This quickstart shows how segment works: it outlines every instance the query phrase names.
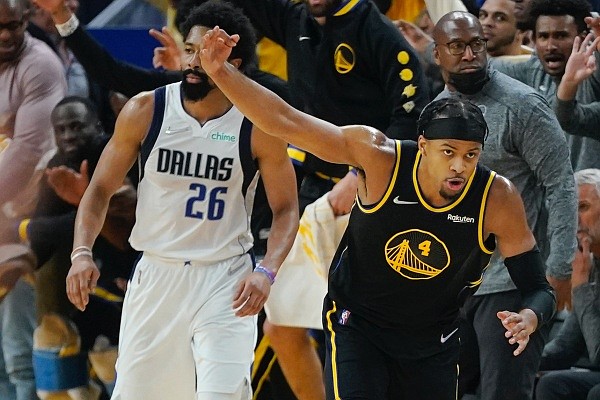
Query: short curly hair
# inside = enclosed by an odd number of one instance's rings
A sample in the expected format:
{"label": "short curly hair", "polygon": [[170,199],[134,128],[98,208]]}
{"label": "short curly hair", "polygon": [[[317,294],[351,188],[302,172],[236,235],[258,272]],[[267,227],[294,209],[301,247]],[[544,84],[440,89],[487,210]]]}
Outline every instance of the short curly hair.
{"label": "short curly hair", "polygon": [[591,6],[587,0],[533,0],[529,6],[528,19],[529,26],[533,31],[535,37],[536,22],[540,16],[561,16],[568,15],[572,16],[577,27],[577,32],[580,33],[587,31],[587,25],[584,20],[585,17],[591,16]]}
{"label": "short curly hair", "polygon": [[239,70],[246,71],[247,66],[254,63],[256,55],[256,34],[250,21],[239,8],[224,0],[209,0],[202,4],[192,9],[180,28],[183,37],[186,38],[191,30],[194,26],[200,26],[208,28],[212,28],[217,25],[229,34],[239,34],[240,38],[237,44],[232,50],[230,58],[238,58],[242,60]]}

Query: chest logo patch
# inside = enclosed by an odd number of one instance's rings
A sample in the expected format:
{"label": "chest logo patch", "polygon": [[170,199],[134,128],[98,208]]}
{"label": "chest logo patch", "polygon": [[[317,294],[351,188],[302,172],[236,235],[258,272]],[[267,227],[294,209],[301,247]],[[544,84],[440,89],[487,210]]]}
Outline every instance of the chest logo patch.
{"label": "chest logo patch", "polygon": [[351,71],[355,65],[356,59],[355,52],[349,45],[345,43],[341,43],[336,49],[334,55],[334,65],[337,72],[341,74],[345,74]]}
{"label": "chest logo patch", "polygon": [[391,268],[407,279],[416,280],[430,279],[435,277],[450,265],[450,256],[446,245],[434,235],[429,232],[416,229],[410,229],[396,234],[389,239],[385,246],[385,258]]}

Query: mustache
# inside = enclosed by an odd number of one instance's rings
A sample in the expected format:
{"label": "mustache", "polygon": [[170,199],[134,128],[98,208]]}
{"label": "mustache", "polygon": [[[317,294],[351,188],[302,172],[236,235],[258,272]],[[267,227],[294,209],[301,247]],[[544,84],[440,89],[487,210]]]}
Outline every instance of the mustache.
{"label": "mustache", "polygon": [[190,74],[202,79],[207,79],[208,77],[209,76],[205,73],[195,69],[186,69],[182,72],[184,76],[190,75]]}

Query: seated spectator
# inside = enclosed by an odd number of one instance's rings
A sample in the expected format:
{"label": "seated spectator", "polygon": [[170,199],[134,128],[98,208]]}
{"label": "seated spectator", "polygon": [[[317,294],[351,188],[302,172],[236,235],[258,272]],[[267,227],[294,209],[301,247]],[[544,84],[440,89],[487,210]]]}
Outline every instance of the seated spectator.
{"label": "seated spectator", "polygon": [[[536,389],[536,398],[540,400],[600,400],[600,242],[600,169],[585,169],[575,173],[575,179],[578,186],[579,202],[578,213],[579,217],[578,238],[579,244],[574,261],[571,281],[572,291],[572,310],[562,326],[558,334],[544,349],[540,370],[554,370],[541,376]],[[581,357],[589,357],[589,370],[571,369]]]}
{"label": "seated spectator", "polygon": [[[70,253],[77,207],[109,137],[102,130],[96,113],[90,101],[84,98],[71,96],[60,101],[51,114],[51,119],[58,147],[57,154],[48,162],[47,179],[42,181],[38,204],[32,218],[16,221],[8,226],[20,227],[19,232],[13,231],[13,240],[28,243],[38,259],[37,268],[44,266],[52,258],[54,270],[37,283],[41,297],[48,297],[47,289],[53,294],[58,293],[65,298],[64,282],[70,263],[68,257]],[[81,335],[81,352],[91,351],[98,336],[103,335],[108,339],[109,345],[116,346],[118,340],[122,301],[124,294],[124,283],[129,275],[137,254],[128,246],[127,239],[133,225],[136,195],[132,184],[126,183],[112,199],[102,234],[94,247],[94,255],[102,269],[102,277],[86,311],[69,313],[62,309],[54,309],[46,304],[43,308],[44,312],[55,311],[70,314]],[[53,298],[45,302],[61,303]],[[9,236],[4,232],[3,237]],[[62,290],[55,289],[62,286]]]}
{"label": "seated spectator", "polygon": [[[0,172],[0,228],[11,224],[4,219],[16,215],[28,215],[35,205],[38,176],[43,175],[43,167],[47,161],[44,155],[51,155],[55,147],[50,124],[50,113],[55,104],[64,96],[66,85],[60,61],[50,48],[40,41],[31,37],[26,31],[30,9],[29,0],[0,0]],[[15,286],[0,304],[0,399],[5,400],[29,400],[36,397],[32,362],[33,332],[35,325],[35,293],[31,283],[22,279],[11,283]],[[19,250],[11,255],[4,252],[2,260],[12,259],[23,256]]]}

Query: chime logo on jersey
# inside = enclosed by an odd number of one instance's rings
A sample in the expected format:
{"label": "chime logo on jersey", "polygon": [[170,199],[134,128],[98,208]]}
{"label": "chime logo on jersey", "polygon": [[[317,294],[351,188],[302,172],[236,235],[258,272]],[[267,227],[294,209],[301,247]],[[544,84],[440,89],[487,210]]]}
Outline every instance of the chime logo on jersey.
{"label": "chime logo on jersey", "polygon": [[163,148],[159,148],[158,153],[157,172],[162,173],[167,173],[173,175],[200,178],[204,178],[219,181],[226,181],[230,179],[234,162],[233,158],[226,157],[221,159],[215,155],[187,152]]}
{"label": "chime logo on jersey", "polygon": [[449,252],[445,244],[434,235],[429,232],[416,229],[411,229],[396,234],[389,239],[385,246],[385,257],[389,266],[404,277],[413,280],[420,280],[433,278],[440,274],[450,263],[450,257]]}
{"label": "chime logo on jersey", "polygon": [[237,139],[236,136],[222,132],[216,131],[212,132],[211,131],[210,138],[213,140],[220,141],[224,141],[232,143],[235,143]]}
{"label": "chime logo on jersey", "polygon": [[334,64],[337,72],[341,74],[345,74],[351,71],[354,67],[356,58],[354,50],[346,43],[341,43],[336,49],[334,55]]}

